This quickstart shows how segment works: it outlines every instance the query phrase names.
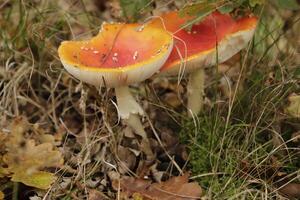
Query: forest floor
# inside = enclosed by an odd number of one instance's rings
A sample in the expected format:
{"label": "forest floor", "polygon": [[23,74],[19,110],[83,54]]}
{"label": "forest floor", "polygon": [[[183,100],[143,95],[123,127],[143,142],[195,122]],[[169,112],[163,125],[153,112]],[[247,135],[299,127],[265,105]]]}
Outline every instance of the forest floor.
{"label": "forest floor", "polygon": [[[135,199],[148,199],[137,195],[164,195],[156,188],[162,188],[170,192],[182,190],[184,185],[186,190],[201,190],[202,199],[294,199],[300,198],[300,59],[299,51],[300,45],[300,13],[295,11],[280,10],[267,5],[260,17],[260,22],[253,40],[247,48],[225,63],[206,69],[204,109],[199,116],[188,118],[186,111],[186,77],[179,84],[176,77],[156,77],[131,87],[133,93],[148,115],[142,121],[147,132],[154,158],[150,159],[140,137],[134,134],[130,128],[118,120],[117,112],[114,104],[115,98],[113,89],[98,89],[78,81],[65,71],[58,57],[57,48],[63,40],[90,38],[97,33],[103,21],[121,21],[120,10],[117,0],[101,4],[96,1],[62,1],[56,0],[26,1],[0,1],[0,180],[0,200],[4,194],[6,199],[118,199],[133,195]],[[23,173],[27,170],[40,170],[37,177],[26,177]],[[174,4],[167,4],[165,9],[174,9]],[[50,177],[51,187],[46,187]],[[7,166],[12,170],[6,172]]]}

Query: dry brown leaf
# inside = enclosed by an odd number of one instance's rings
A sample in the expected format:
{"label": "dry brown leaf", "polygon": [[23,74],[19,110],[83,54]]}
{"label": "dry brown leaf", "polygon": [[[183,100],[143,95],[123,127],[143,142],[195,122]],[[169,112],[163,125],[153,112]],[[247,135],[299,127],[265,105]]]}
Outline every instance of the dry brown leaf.
{"label": "dry brown leaf", "polygon": [[165,102],[171,106],[173,107],[177,107],[181,105],[182,103],[178,97],[179,96],[175,93],[169,92],[170,93],[166,93],[163,98],[164,102]]}
{"label": "dry brown leaf", "polygon": [[101,192],[97,190],[93,189],[89,190],[89,195],[88,199],[91,200],[107,200],[108,198]]}
{"label": "dry brown leaf", "polygon": [[[172,177],[172,178],[165,182],[157,183],[152,183],[148,180],[139,179],[131,177],[125,177],[121,180],[120,184],[122,193],[122,196],[129,197],[134,197],[135,199],[152,200],[187,200],[200,199],[201,193],[202,195],[202,190],[198,183],[194,182],[188,182],[188,178],[189,174],[184,174],[186,175],[176,177]],[[114,188],[117,189],[118,183],[114,183]]]}
{"label": "dry brown leaf", "polygon": [[286,185],[280,189],[279,190],[280,194],[281,192],[282,194],[290,199],[300,199],[300,184],[292,183],[290,183]]}
{"label": "dry brown leaf", "polygon": [[120,173],[123,174],[127,172],[133,168],[135,166],[136,162],[136,157],[129,149],[122,146],[118,146],[118,155],[117,153],[119,160],[120,158],[119,169]]}

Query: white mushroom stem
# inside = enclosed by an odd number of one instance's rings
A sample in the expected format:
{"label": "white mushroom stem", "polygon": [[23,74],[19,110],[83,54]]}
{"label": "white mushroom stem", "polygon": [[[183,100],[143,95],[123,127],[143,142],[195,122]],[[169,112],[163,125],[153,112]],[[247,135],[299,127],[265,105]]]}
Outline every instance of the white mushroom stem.
{"label": "white mushroom stem", "polygon": [[120,87],[116,87],[115,90],[117,100],[118,108],[118,114],[120,115],[121,119],[129,119],[130,115],[132,114],[136,114],[143,115],[144,113],[143,109],[141,107],[136,101],[132,95],[130,91],[128,86],[124,86]]}
{"label": "white mushroom stem", "polygon": [[190,73],[189,80],[187,87],[188,103],[187,105],[188,109],[188,113],[190,117],[199,114],[203,106],[204,86],[205,76],[205,72],[204,68],[201,67],[195,71]]}
{"label": "white mushroom stem", "polygon": [[140,105],[138,104],[132,95],[130,91],[128,86],[122,86],[124,87],[119,87],[115,88],[116,98],[117,98],[118,110],[119,115],[134,132],[142,137],[142,148],[144,152],[145,152],[149,159],[153,159],[153,152],[152,152],[148,138],[140,119],[139,115],[144,115],[144,112]]}
{"label": "white mushroom stem", "polygon": [[142,124],[140,120],[139,115],[135,114],[130,114],[129,118],[124,120],[128,125],[129,126],[133,129],[134,132],[142,137],[141,148],[142,150],[146,155],[149,160],[152,160],[154,157],[154,155],[151,149],[150,141],[149,140]]}
{"label": "white mushroom stem", "polygon": [[140,117],[136,114],[130,114],[129,118],[128,119],[124,119],[124,120],[130,128],[132,128],[134,132],[138,135],[139,135],[144,139],[148,139],[147,136],[147,135],[142,124],[140,120]]}

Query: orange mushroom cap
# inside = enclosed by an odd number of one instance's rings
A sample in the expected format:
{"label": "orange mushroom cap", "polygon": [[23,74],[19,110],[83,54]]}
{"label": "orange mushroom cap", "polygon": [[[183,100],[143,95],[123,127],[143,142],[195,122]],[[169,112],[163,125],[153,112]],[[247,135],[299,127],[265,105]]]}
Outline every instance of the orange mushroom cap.
{"label": "orange mushroom cap", "polygon": [[[228,14],[222,14],[216,11],[206,17],[199,23],[193,25],[190,31],[183,29],[182,26],[192,19],[190,16],[180,17],[178,11],[174,11],[162,15],[161,18],[156,18],[150,22],[151,25],[156,27],[165,28],[175,35],[175,46],[165,64],[161,69],[161,71],[169,74],[178,74],[184,58],[188,63],[185,72],[189,72],[194,69],[201,67],[215,64],[217,62],[223,62],[231,57],[243,48],[245,47],[252,37],[257,23],[257,17],[246,17],[236,20],[235,20]],[[216,52],[218,52],[218,58],[217,60]],[[180,38],[180,40],[176,39],[176,38]]]}
{"label": "orange mushroom cap", "polygon": [[173,47],[173,39],[172,35],[162,29],[149,26],[150,25],[130,24],[108,24],[104,23],[98,35],[86,41],[66,41],[62,42],[58,50],[61,61],[68,72],[80,80],[96,86],[101,86],[104,84],[109,87],[114,87],[123,86],[142,81],[148,78],[160,69],[167,59]]}

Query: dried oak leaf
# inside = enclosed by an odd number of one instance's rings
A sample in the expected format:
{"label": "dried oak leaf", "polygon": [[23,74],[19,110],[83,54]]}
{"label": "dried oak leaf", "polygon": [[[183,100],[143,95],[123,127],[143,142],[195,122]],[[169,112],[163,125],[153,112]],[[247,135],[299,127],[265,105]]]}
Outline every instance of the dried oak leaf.
{"label": "dried oak leaf", "polygon": [[23,184],[42,189],[48,189],[55,180],[56,179],[53,173],[46,172],[41,170],[47,167],[58,167],[62,165],[63,161],[61,153],[57,150],[54,150],[53,144],[49,143],[36,144],[34,140],[24,138],[26,132],[29,128],[25,120],[19,118],[12,123],[11,133],[5,144],[6,149],[6,153],[3,157],[3,162],[9,167],[5,168],[10,174],[12,181],[25,183]]}
{"label": "dried oak leaf", "polygon": [[11,180],[15,182],[21,182],[26,185],[41,189],[48,189],[51,185],[56,179],[56,178],[52,173],[41,171],[37,171],[33,173],[25,173],[27,174],[22,173],[19,171],[18,171],[14,173]]}
{"label": "dried oak leaf", "polygon": [[42,189],[46,189],[50,187],[51,183],[56,180],[54,174],[46,172],[40,171],[42,169],[46,167],[56,167],[62,165],[63,162],[60,151],[53,150],[52,151],[53,147],[51,143],[44,143],[36,146],[34,140],[29,140],[25,142],[24,147],[14,148],[9,148],[8,146],[9,151],[4,157],[5,162],[8,166],[8,170],[13,173],[12,177],[12,181],[21,182],[27,185]]}
{"label": "dried oak leaf", "polygon": [[300,95],[292,94],[288,97],[289,104],[290,102],[289,106],[286,107],[285,112],[293,117],[298,118],[300,118]]}
{"label": "dried oak leaf", "polygon": [[[199,199],[202,193],[201,187],[195,182],[188,182],[188,178],[189,174],[184,174],[186,175],[176,177],[172,177],[172,178],[165,182],[157,183],[151,183],[151,181],[141,179],[137,179],[132,177],[125,177],[121,179],[120,185],[123,196],[129,197],[133,197],[134,199],[149,200],[190,200]],[[114,187],[117,189],[118,183],[114,183]]]}

